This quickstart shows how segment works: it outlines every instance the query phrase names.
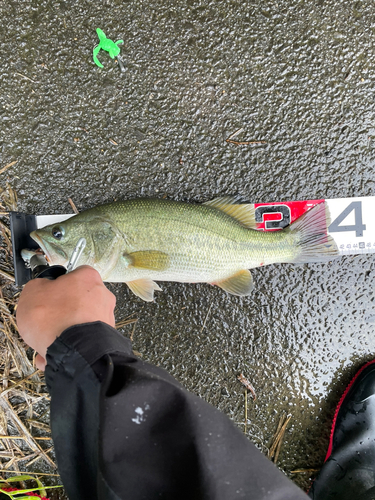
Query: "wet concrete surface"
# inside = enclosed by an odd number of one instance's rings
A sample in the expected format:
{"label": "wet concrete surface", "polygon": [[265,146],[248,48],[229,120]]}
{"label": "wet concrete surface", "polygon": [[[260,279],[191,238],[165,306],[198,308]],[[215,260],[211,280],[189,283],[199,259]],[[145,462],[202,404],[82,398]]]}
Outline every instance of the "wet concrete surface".
{"label": "wet concrete surface", "polygon": [[[0,3],[1,61],[0,102],[0,166],[18,160],[1,178],[19,192],[19,210],[38,214],[71,212],[68,197],[82,210],[104,202],[138,196],[165,196],[172,199],[201,202],[223,194],[239,194],[246,200],[261,202],[374,195],[374,80],[375,9],[372,1],[211,1],[36,1],[11,1]],[[238,299],[208,285],[163,284],[154,304],[146,304],[131,294],[125,285],[110,285],[118,299],[117,320],[132,313],[139,318],[134,331],[134,347],[143,358],[166,368],[187,387],[226,413],[238,425],[244,429],[244,389],[236,378],[241,371],[252,383],[259,397],[255,403],[249,399],[247,435],[265,451],[283,412],[292,415],[280,457],[280,467],[287,472],[299,468],[319,468],[324,460],[329,434],[329,421],[344,387],[361,364],[375,355],[374,256],[344,257],[330,264],[276,265],[254,271],[255,289],[251,297]],[[104,70],[93,64],[92,49],[98,42],[95,29],[99,27],[113,40],[124,39],[121,49],[125,72],[103,51],[99,54]],[[237,146],[224,141],[240,127],[245,131],[235,139],[266,143]],[[305,488],[309,483],[310,474],[295,474],[292,479]],[[121,331],[130,336],[132,324]]]}

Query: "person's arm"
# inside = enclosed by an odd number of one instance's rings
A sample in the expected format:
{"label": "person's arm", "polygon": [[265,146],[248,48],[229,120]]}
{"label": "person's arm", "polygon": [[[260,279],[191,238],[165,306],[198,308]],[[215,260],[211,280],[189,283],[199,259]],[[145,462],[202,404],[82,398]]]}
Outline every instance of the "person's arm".
{"label": "person's arm", "polygon": [[21,293],[16,312],[16,318],[20,334],[27,344],[39,353],[36,359],[37,368],[44,370],[45,365],[46,350],[67,327],[86,322],[101,321],[113,327],[115,326],[114,310],[116,303],[116,298],[105,286],[98,272],[89,266],[81,266],[73,272],[64,275],[55,280],[41,279],[35,279],[28,282]]}
{"label": "person's arm", "polygon": [[[99,305],[91,289],[91,303],[95,304],[96,317],[82,322],[74,315],[74,320],[80,324],[69,325],[61,335],[55,333],[48,337],[49,347],[40,342],[33,342],[33,334],[27,340],[33,347],[38,345],[39,351],[47,359],[46,380],[51,396],[51,426],[59,470],[70,500],[122,499],[137,500],[165,499],[194,500],[205,499],[226,500],[240,498],[259,500],[301,500],[307,497],[248,441],[227,417],[198,397],[187,391],[165,371],[141,360],[132,353],[130,341],[123,337],[102,318],[97,318]],[[22,318],[28,304],[21,299],[17,316],[21,333],[26,325]],[[64,284],[62,277],[52,283],[57,287],[71,284],[67,278]],[[51,305],[44,313],[52,318],[57,308]],[[76,290],[70,289],[70,297],[77,302]],[[84,274],[89,271],[80,269],[74,272]],[[53,287],[48,287],[49,295],[53,296]],[[44,287],[43,283],[34,286]]]}

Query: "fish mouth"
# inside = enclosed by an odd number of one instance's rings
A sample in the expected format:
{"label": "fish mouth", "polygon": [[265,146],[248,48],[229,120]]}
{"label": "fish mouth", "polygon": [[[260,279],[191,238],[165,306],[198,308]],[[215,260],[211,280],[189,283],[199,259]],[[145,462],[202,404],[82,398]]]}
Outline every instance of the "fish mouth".
{"label": "fish mouth", "polygon": [[32,231],[30,234],[30,236],[35,242],[39,244],[40,248],[44,254],[46,258],[47,262],[51,263],[51,257],[47,249],[39,235],[35,232],[37,231]]}
{"label": "fish mouth", "polygon": [[[52,258],[50,253],[47,248],[46,244],[44,244],[43,239],[38,235],[36,231],[31,231],[30,236],[35,242],[39,244],[41,250],[44,254],[48,263],[52,266]],[[59,254],[63,253],[67,261],[68,259],[67,254],[59,247],[56,246]],[[52,247],[55,246],[53,243],[49,243]]]}

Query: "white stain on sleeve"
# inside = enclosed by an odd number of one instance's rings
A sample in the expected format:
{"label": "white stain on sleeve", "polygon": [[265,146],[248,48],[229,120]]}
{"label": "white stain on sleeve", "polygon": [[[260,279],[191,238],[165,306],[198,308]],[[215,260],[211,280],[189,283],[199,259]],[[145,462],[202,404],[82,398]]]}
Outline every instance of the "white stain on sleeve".
{"label": "white stain on sleeve", "polygon": [[140,424],[147,419],[146,418],[145,411],[149,410],[150,408],[151,407],[147,404],[145,404],[145,409],[144,411],[141,407],[138,407],[135,409],[136,417],[131,419],[134,423],[139,424]]}

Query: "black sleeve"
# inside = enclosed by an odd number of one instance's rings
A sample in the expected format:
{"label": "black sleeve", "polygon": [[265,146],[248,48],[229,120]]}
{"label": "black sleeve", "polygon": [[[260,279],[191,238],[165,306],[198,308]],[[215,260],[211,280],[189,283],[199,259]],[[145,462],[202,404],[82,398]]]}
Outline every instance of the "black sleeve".
{"label": "black sleeve", "polygon": [[184,389],[176,380],[165,371],[141,360],[133,354],[130,341],[106,324],[98,322],[70,327],[50,347],[47,354],[46,379],[51,398],[51,428],[60,474],[70,500],[122,499],[137,500],[167,499],[176,500],[228,500],[235,499],[301,500],[308,498],[266,458],[224,415],[200,398]]}

